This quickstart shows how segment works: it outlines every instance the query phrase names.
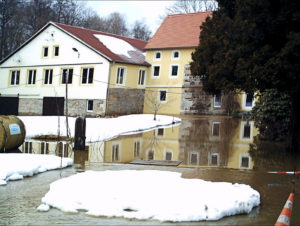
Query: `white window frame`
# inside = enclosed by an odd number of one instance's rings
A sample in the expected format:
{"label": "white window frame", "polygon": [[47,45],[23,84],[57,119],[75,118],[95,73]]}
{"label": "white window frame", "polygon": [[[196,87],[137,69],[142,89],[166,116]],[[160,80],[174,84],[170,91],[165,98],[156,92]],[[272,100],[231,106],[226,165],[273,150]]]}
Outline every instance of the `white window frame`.
{"label": "white window frame", "polygon": [[[19,70],[11,70],[10,73],[10,86],[16,86],[20,85],[20,81],[21,75],[20,77],[21,71]],[[13,75],[14,73],[14,78],[12,81]]]}
{"label": "white window frame", "polygon": [[[116,85],[119,86],[125,86],[126,82],[126,71],[127,71],[126,67],[117,67],[116,76]],[[122,83],[120,82],[121,70],[123,70],[123,74]]]}
{"label": "white window frame", "polygon": [[[175,49],[172,53],[172,60],[179,60],[180,58],[180,51],[176,50]],[[178,53],[178,57],[176,57],[174,56],[177,51]]]}
{"label": "white window frame", "polygon": [[[121,143],[119,142],[115,142],[113,143],[112,144],[112,162],[120,162],[121,160]],[[118,147],[118,159],[115,159],[115,148]]]}
{"label": "white window frame", "polygon": [[[139,69],[138,82],[138,86],[145,86],[146,82],[146,78],[147,74],[145,73],[147,73],[145,69]],[[142,72],[144,72],[143,78],[142,76]]]}
{"label": "white window frame", "polygon": [[254,95],[256,94],[253,94],[253,97],[252,101],[251,106],[246,106],[247,102],[247,93],[243,93],[243,109],[248,110],[252,110],[252,109],[254,106]]}
{"label": "white window frame", "polygon": [[[157,90],[159,91],[158,94],[158,102],[161,103],[166,103],[167,101],[167,92],[168,94],[167,90]],[[166,100],[161,100],[161,92],[166,92],[165,99]]]}
{"label": "white window frame", "polygon": [[[44,77],[43,81],[44,79],[43,84],[46,85],[52,85],[53,81],[53,69],[44,69]],[[48,77],[47,79],[47,83],[45,82],[46,80],[46,73]],[[51,78],[51,84],[50,81],[50,76]]]}
{"label": "white window frame", "polygon": [[[93,112],[94,110],[94,100],[90,100],[90,99],[86,101],[86,106],[87,112]],[[92,102],[92,109],[89,109],[89,103]]]}
{"label": "white window frame", "polygon": [[[251,164],[251,156],[247,154],[240,154],[239,163],[239,167],[243,169],[249,169]],[[248,167],[242,166],[242,159],[244,158],[248,158]]]}
{"label": "white window frame", "polygon": [[[50,53],[49,49],[50,51],[49,46],[43,46],[42,49],[42,58],[48,58],[49,56],[49,51]],[[47,48],[47,54],[45,57],[45,51]]]}
{"label": "white window frame", "polygon": [[[220,137],[220,124],[222,123],[218,122],[212,122],[212,128],[211,132],[212,130],[211,136],[214,137]],[[219,128],[218,135],[214,135],[214,125],[215,125],[218,124],[219,126]]]}
{"label": "white window frame", "polygon": [[[160,51],[155,51],[154,54],[153,58],[155,58],[152,60],[156,61],[160,61],[162,58],[162,52]],[[158,59],[156,56],[157,53],[160,53],[160,57]]]}
{"label": "white window frame", "polygon": [[219,95],[214,95],[214,108],[221,108],[222,102],[222,96],[220,93],[220,102],[216,101],[216,99],[218,96]]}
{"label": "white window frame", "polygon": [[249,137],[244,137],[244,130],[245,126],[247,123],[247,121],[242,121],[241,123],[240,138],[242,140],[246,140],[251,141],[253,138],[253,128],[254,124],[253,121],[250,121],[248,122],[250,126],[250,137],[248,138]]}
{"label": "white window frame", "polygon": [[[72,68],[62,68],[61,71],[61,84],[72,84],[73,83],[73,79],[74,69]],[[66,83],[63,83],[64,74],[63,73],[64,70],[67,70],[68,74],[68,76],[66,76]],[[72,71],[71,80],[72,82],[71,83],[67,80],[69,80],[70,73],[69,75],[69,72]]]}
{"label": "white window frame", "polygon": [[[161,66],[159,65],[153,65],[152,68],[152,76],[151,74],[152,78],[160,78],[161,70]],[[155,70],[154,69],[155,67],[159,67],[159,71],[158,75],[154,75]]]}
{"label": "white window frame", "polygon": [[[164,151],[164,160],[171,161],[173,160],[173,150],[170,150],[168,149]],[[170,160],[166,160],[168,159],[166,158],[168,153],[172,154],[171,155],[171,159]]]}
{"label": "white window frame", "polygon": [[32,86],[36,84],[36,82],[37,70],[35,69],[29,69],[27,72],[27,85]]}
{"label": "white window frame", "polygon": [[[83,67],[81,71],[81,81],[80,81],[82,85],[86,85],[93,84],[94,79],[94,75],[95,69],[92,67]],[[87,70],[86,82],[83,82],[83,76],[84,70]],[[89,82],[90,78],[90,75],[92,78],[92,82]],[[92,70],[92,74],[91,76],[90,74],[91,68]]]}
{"label": "white window frame", "polygon": [[[179,65],[177,64],[171,64],[170,66],[170,70],[169,77],[172,78],[177,78],[179,75]],[[176,75],[172,75],[173,67],[177,67],[177,74]]]}

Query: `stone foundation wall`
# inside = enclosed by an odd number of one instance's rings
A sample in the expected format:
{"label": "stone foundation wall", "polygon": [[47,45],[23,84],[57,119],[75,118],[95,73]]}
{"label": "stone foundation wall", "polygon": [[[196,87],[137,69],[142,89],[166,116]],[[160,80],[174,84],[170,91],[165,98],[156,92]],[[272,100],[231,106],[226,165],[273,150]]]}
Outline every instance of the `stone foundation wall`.
{"label": "stone foundation wall", "polygon": [[114,88],[110,88],[109,91],[108,105],[107,114],[110,115],[120,115],[135,114],[139,114],[143,113],[145,91],[142,89],[128,89]]}
{"label": "stone foundation wall", "polygon": [[43,109],[43,99],[39,99],[25,98],[19,98],[19,115],[42,115]]}

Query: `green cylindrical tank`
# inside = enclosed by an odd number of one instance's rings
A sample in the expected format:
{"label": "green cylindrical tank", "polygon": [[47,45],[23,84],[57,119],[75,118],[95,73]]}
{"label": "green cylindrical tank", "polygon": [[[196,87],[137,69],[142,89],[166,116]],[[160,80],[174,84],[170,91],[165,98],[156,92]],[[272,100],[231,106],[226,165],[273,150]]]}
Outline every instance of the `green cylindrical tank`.
{"label": "green cylindrical tank", "polygon": [[25,138],[26,132],[24,124],[18,117],[14,116],[1,116],[0,114],[0,151],[3,151],[17,148],[22,144],[23,144]]}

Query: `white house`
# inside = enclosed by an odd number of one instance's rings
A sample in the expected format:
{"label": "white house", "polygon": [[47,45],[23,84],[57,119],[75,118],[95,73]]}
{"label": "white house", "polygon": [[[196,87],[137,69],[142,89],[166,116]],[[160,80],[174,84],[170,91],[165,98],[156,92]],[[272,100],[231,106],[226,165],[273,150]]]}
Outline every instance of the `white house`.
{"label": "white house", "polygon": [[[134,99],[144,95],[144,88],[137,85],[141,70],[146,72],[150,64],[145,61],[145,57],[142,51],[147,42],[107,33],[57,23],[49,22],[40,30],[16,50],[0,62],[0,114],[41,115],[63,115],[66,111],[66,94],[68,98],[68,114],[73,115],[102,115],[116,112],[116,107],[120,110],[119,104],[142,103],[135,108],[129,107],[137,112],[143,112],[143,101]],[[117,112],[118,113],[129,113],[123,105],[126,112]],[[129,97],[131,101],[126,101]]]}

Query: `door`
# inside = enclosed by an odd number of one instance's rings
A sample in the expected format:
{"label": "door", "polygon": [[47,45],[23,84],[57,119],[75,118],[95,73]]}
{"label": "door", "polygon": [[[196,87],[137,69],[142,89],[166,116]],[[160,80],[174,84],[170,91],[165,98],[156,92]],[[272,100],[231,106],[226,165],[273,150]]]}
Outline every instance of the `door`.
{"label": "door", "polygon": [[0,115],[18,115],[19,99],[19,97],[0,97]]}
{"label": "door", "polygon": [[43,115],[47,116],[56,115],[64,115],[64,97],[44,97],[43,100]]}

